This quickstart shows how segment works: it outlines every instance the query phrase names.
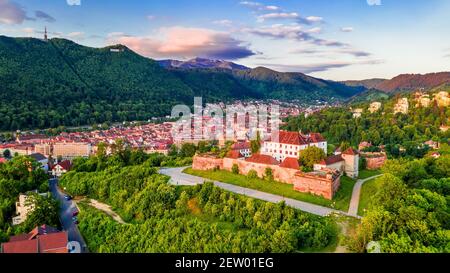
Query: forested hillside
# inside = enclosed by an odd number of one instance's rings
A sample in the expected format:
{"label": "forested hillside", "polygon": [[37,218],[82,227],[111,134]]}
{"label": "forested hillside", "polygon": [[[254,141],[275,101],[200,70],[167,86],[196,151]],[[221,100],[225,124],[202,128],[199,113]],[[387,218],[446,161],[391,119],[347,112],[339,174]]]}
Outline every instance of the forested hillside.
{"label": "forested hillside", "polygon": [[115,121],[146,120],[150,118],[168,115],[174,105],[181,103],[192,105],[194,95],[203,96],[205,102],[226,101],[245,98],[270,99],[299,99],[306,103],[317,99],[328,101],[343,99],[353,95],[359,90],[336,83],[315,79],[299,73],[280,73],[268,70],[257,69],[245,74],[234,73],[228,70],[172,70],[161,67],[156,61],[143,57],[120,45],[103,48],[91,48],[79,45],[68,40],[52,39],[47,42],[41,40],[28,38],[11,38],[0,35],[0,130],[8,130],[56,127],[60,125],[74,126]]}
{"label": "forested hillside", "polygon": [[[227,192],[209,183],[192,187],[178,187],[168,184],[168,177],[158,174],[156,167],[160,165],[154,160],[160,155],[146,155],[140,152],[120,151],[108,158],[103,155],[77,161],[74,171],[67,173],[60,182],[72,195],[83,195],[110,204],[129,224],[121,225],[101,212],[84,205],[81,210],[79,227],[91,252],[114,253],[204,253],[242,253],[295,252],[302,248],[320,249],[329,245],[336,237],[336,226],[331,218],[322,218],[303,213],[287,206],[283,203],[275,204],[261,201]],[[130,157],[123,157],[124,152]]]}
{"label": "forested hillside", "polygon": [[393,156],[400,156],[400,151],[406,150],[403,155],[420,156],[427,151],[419,149],[422,143],[431,139],[444,142],[448,141],[450,137],[450,131],[445,132],[440,130],[441,125],[448,125],[450,114],[450,107],[440,107],[433,103],[429,108],[419,107],[415,107],[411,95],[410,100],[410,108],[408,114],[404,114],[400,113],[394,114],[394,106],[398,98],[394,97],[383,102],[383,107],[377,112],[371,114],[368,110],[369,102],[358,103],[352,104],[353,108],[360,108],[364,109],[361,118],[354,118],[349,106],[326,109],[313,115],[306,117],[302,116],[289,118],[287,122],[286,128],[293,131],[301,130],[304,132],[321,132],[330,144],[339,145],[343,142],[347,142],[351,145],[356,146],[363,141],[370,142],[375,145],[386,145],[386,149],[389,154]]}

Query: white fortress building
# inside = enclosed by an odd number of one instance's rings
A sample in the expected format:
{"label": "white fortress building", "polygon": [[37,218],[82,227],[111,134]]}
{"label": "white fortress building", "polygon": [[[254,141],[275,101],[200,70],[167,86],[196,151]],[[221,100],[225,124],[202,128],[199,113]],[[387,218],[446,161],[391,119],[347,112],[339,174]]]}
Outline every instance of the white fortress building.
{"label": "white fortress building", "polygon": [[294,132],[280,131],[279,136],[278,142],[266,141],[263,144],[261,150],[261,154],[271,156],[277,160],[277,161],[282,162],[287,158],[299,158],[300,152],[308,148],[308,147],[315,146],[323,150],[327,155],[327,142],[320,133],[312,133],[308,135],[304,135],[299,132]]}

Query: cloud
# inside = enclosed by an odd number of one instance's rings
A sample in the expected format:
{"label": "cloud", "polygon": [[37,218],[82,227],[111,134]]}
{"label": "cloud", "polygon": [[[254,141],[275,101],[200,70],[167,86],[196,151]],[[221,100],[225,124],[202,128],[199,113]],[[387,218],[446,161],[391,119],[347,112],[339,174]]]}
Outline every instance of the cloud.
{"label": "cloud", "polygon": [[52,23],[56,21],[57,20],[48,14],[42,11],[38,10],[36,11],[35,12],[35,16],[37,19],[41,19],[47,22]]}
{"label": "cloud", "polygon": [[327,71],[332,69],[341,68],[357,65],[375,65],[383,63],[385,61],[377,60],[368,60],[370,61],[350,62],[338,62],[340,61],[332,62],[314,63],[308,64],[296,65],[274,64],[259,64],[264,66],[271,67],[277,71],[286,72],[298,72],[308,74],[312,73],[319,72]]}
{"label": "cloud", "polygon": [[213,21],[213,24],[227,27],[230,27],[233,23],[232,21],[227,19],[222,19],[224,20],[219,20]]}
{"label": "cloud", "polygon": [[156,18],[156,16],[154,15],[148,15],[146,18],[150,21],[157,19]]}
{"label": "cloud", "polygon": [[239,4],[258,11],[276,11],[281,10],[281,8],[277,6],[271,5],[265,5],[261,3],[257,2],[249,1],[241,1]]}
{"label": "cloud", "polygon": [[309,25],[316,23],[321,23],[325,20],[321,17],[317,16],[309,16],[305,18],[301,17],[300,16],[299,21],[298,19],[299,23]]}
{"label": "cloud", "polygon": [[297,13],[293,12],[291,13],[271,13],[260,15],[257,18],[258,22],[263,22],[266,20],[270,20],[289,19],[296,19],[300,18],[300,15]]}
{"label": "cloud", "polygon": [[379,6],[382,4],[381,0],[366,0],[368,5],[371,6],[376,6],[374,5]]}
{"label": "cloud", "polygon": [[228,33],[199,28],[173,27],[168,28],[162,28],[159,30],[160,38],[155,38],[155,36],[141,37],[125,35],[121,33],[110,34],[108,38],[108,43],[118,43],[123,44],[129,47],[133,50],[143,55],[156,58],[182,58],[203,57],[207,58],[233,60],[247,57],[258,54],[248,48],[248,45],[243,45],[243,42],[232,37]]}
{"label": "cloud", "polygon": [[85,37],[85,33],[83,32],[72,32],[66,35],[66,36],[71,39],[79,40],[83,40]]}
{"label": "cloud", "polygon": [[303,26],[297,23],[292,24],[277,24],[269,26],[258,27],[254,28],[244,28],[240,31],[263,37],[267,37],[275,39],[285,39],[303,42],[308,42],[318,46],[337,47],[348,47],[349,45],[341,42],[323,39],[315,37],[314,33],[315,34],[319,33],[322,30],[319,28],[305,29]]}
{"label": "cloud", "polygon": [[339,30],[341,30],[341,32],[353,32],[354,30],[354,28],[352,27],[343,27]]}
{"label": "cloud", "polygon": [[368,52],[351,48],[352,47],[345,47],[340,49],[334,50],[321,50],[313,48],[301,49],[293,50],[288,53],[294,54],[298,54],[311,55],[326,57],[335,57],[332,55],[340,54],[344,54],[349,55],[360,58],[364,57],[368,57],[372,56],[372,54]]}
{"label": "cloud", "polygon": [[0,24],[9,24],[7,25],[19,24],[23,23],[24,20],[29,19],[26,14],[25,10],[21,6],[14,2],[7,0],[0,0]]}

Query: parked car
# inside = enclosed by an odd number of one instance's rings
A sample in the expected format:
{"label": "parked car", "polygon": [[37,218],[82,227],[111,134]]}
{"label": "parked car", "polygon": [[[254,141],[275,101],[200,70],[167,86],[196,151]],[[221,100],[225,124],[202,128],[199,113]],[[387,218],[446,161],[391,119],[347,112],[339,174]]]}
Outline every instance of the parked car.
{"label": "parked car", "polygon": [[72,197],[69,195],[65,195],[64,198],[67,202],[68,201],[72,200]]}
{"label": "parked car", "polygon": [[79,212],[80,211],[75,211],[72,213],[72,217],[74,217],[78,216]]}
{"label": "parked car", "polygon": [[78,225],[79,223],[78,218],[77,217],[73,217],[72,220],[74,224]]}

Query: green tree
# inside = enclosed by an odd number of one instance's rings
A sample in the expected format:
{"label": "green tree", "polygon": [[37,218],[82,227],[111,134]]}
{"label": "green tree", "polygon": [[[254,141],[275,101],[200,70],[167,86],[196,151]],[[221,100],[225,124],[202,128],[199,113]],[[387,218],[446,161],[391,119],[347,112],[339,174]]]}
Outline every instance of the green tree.
{"label": "green tree", "polygon": [[300,156],[299,160],[302,166],[311,169],[313,168],[314,164],[318,163],[322,160],[326,158],[325,152],[321,149],[317,147],[313,146],[312,146],[300,152]]}

